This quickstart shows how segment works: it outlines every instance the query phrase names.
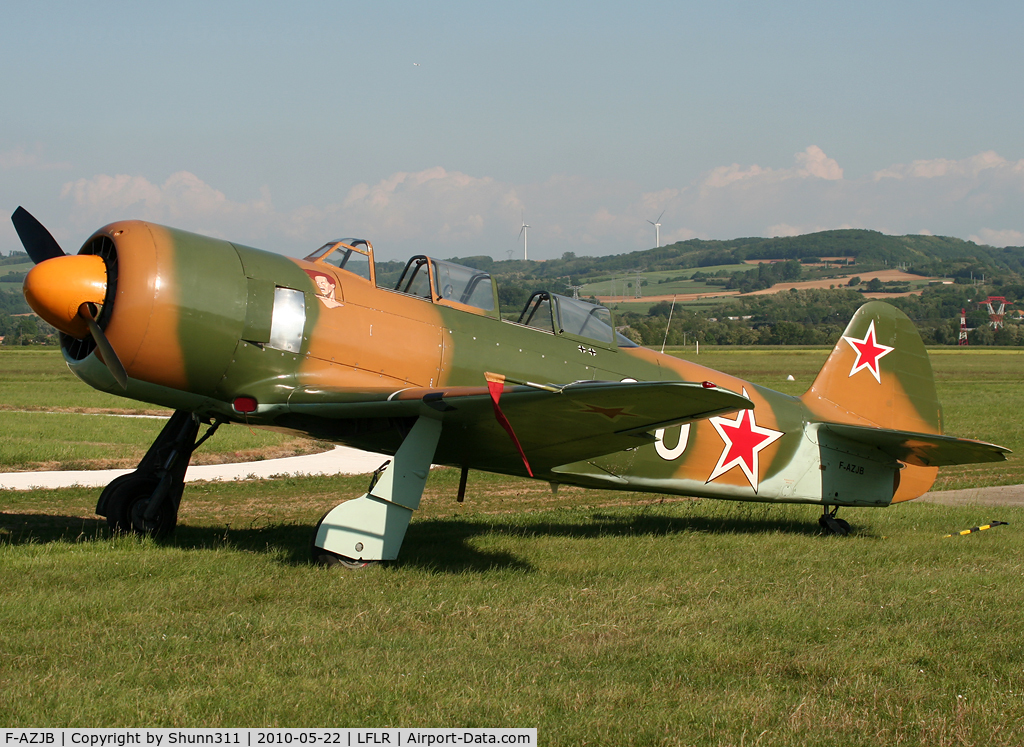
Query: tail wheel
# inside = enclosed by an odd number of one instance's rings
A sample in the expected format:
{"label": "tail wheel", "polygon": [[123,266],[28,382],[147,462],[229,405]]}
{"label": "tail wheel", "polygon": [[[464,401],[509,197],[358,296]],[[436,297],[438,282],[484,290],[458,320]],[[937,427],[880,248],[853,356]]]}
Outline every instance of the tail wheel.
{"label": "tail wheel", "polygon": [[830,511],[828,506],[826,506],[822,515],[819,519],[819,525],[826,534],[832,534],[840,536],[847,536],[851,531],[851,525],[846,521],[835,516],[839,506],[832,507]]}
{"label": "tail wheel", "polygon": [[111,483],[106,500],[107,522],[112,531],[116,532],[136,534],[158,538],[168,535],[176,526],[177,512],[172,500],[165,499],[156,515],[148,520],[145,515],[159,482],[156,476],[142,476],[131,474],[122,477]]}

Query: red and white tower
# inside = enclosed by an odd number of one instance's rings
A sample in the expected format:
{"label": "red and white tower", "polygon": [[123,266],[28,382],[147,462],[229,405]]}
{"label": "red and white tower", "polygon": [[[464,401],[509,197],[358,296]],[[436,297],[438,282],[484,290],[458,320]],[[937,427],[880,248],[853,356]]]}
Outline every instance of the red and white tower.
{"label": "red and white tower", "polygon": [[999,297],[989,296],[986,301],[978,302],[979,305],[987,310],[990,320],[989,324],[994,330],[1003,327],[1006,306],[1011,305],[1007,303],[1005,297]]}
{"label": "red and white tower", "polygon": [[966,313],[964,308],[961,312],[958,344],[961,346],[968,346],[968,337],[967,333],[968,331],[966,323]]}

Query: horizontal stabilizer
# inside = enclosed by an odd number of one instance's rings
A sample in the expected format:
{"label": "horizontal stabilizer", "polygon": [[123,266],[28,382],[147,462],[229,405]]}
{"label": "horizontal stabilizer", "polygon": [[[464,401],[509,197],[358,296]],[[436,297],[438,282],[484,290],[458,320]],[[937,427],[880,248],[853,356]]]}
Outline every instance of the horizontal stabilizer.
{"label": "horizontal stabilizer", "polygon": [[965,464],[1004,461],[1010,450],[1000,446],[980,441],[933,434],[928,434],[835,423],[822,423],[821,428],[852,441],[871,446],[894,458],[907,464],[926,467],[935,467]]}

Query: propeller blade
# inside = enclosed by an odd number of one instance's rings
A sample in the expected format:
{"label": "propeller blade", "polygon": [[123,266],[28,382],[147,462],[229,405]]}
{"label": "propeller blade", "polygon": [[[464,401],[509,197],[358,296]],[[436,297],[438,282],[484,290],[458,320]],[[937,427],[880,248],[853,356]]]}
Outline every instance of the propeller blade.
{"label": "propeller blade", "polygon": [[656,223],[659,223],[661,219],[664,214],[665,210],[667,210],[667,208],[665,209],[663,209],[662,213],[659,215],[657,220]]}
{"label": "propeller blade", "polygon": [[33,262],[38,264],[46,260],[66,255],[62,249],[45,227],[38,220],[22,207],[19,206],[11,216],[12,221],[22,243]]}
{"label": "propeller blade", "polygon": [[127,373],[112,346],[93,316],[91,305],[87,303],[82,303],[79,308],[79,316],[85,321],[94,340],[102,356],[103,361],[114,378],[123,389],[127,389]]}

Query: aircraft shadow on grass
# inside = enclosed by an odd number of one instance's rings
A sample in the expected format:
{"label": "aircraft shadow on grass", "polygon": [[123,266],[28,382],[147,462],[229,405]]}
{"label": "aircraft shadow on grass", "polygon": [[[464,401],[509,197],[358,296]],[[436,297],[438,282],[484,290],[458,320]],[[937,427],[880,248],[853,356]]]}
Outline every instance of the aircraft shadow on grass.
{"label": "aircraft shadow on grass", "polygon": [[[528,524],[455,518],[417,521],[410,526],[401,559],[392,562],[398,566],[418,567],[444,573],[477,572],[500,569],[535,570],[535,566],[524,558],[503,550],[486,550],[474,546],[473,539],[491,534],[528,540],[548,537],[574,539],[671,537],[686,543],[688,533],[719,534],[785,534],[795,536],[814,536],[822,533],[817,527],[793,518],[670,516],[649,512],[628,516],[594,511],[589,521],[572,522],[542,521]],[[202,551],[227,546],[248,552],[283,553],[283,562],[301,566],[310,563],[309,544],[311,526],[307,524],[268,524],[264,526],[234,527],[194,527],[181,524],[173,537],[153,542],[183,549]],[[88,541],[110,538],[106,521],[75,516],[5,513],[0,515],[0,544],[22,545],[39,543]]]}

